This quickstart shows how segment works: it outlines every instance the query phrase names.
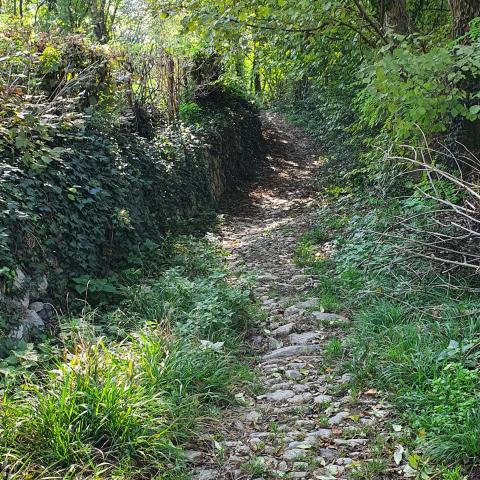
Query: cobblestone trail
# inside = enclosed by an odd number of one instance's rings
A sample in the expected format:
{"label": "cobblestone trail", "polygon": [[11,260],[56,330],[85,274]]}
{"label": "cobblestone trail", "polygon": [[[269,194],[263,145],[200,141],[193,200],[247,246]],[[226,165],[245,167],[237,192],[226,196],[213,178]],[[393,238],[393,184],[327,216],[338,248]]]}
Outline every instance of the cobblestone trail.
{"label": "cobblestone trail", "polygon": [[343,373],[325,358],[326,345],[333,338],[342,340],[349,321],[342,316],[322,311],[312,291],[318,281],[295,264],[294,253],[298,238],[312,223],[312,210],[307,207],[313,200],[309,184],[320,161],[320,152],[311,139],[272,114],[264,119],[268,153],[265,167],[249,192],[236,194],[228,200],[226,218],[222,233],[223,246],[232,253],[228,260],[233,268],[251,271],[257,274],[255,293],[266,312],[263,334],[253,338],[251,347],[258,352],[258,375],[263,388],[261,394],[254,396],[245,393],[246,406],[229,412],[222,420],[222,438],[215,442],[208,435],[203,446],[187,452],[193,468],[193,480],[234,479],[328,479],[349,478],[352,467],[368,457],[366,433],[387,415],[385,407],[370,391],[354,399],[349,392],[350,375]]}

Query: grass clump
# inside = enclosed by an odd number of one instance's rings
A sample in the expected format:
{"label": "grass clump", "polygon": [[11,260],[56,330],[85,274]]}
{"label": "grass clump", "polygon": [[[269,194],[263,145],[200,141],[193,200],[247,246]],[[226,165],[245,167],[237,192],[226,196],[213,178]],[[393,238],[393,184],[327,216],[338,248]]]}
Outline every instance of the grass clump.
{"label": "grass clump", "polygon": [[[125,285],[122,302],[115,310],[86,316],[77,321],[65,320],[56,352],[63,349],[63,360],[50,361],[22,380],[4,384],[0,413],[0,455],[6,459],[5,468],[16,478],[118,478],[125,479],[148,478],[176,479],[187,478],[182,445],[196,434],[198,418],[204,419],[235,400],[236,384],[251,380],[249,369],[239,363],[238,356],[246,321],[253,313],[247,289],[241,286],[233,287],[215,251],[207,245],[183,239],[177,245],[179,254],[162,274],[144,277],[141,285]],[[130,318],[123,326],[124,338],[119,340],[118,330],[110,337],[105,327],[115,319]]]}

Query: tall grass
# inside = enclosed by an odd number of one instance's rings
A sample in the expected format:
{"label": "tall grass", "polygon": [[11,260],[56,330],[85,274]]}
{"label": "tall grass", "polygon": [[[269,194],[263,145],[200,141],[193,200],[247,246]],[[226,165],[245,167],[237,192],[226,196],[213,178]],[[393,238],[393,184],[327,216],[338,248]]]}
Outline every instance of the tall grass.
{"label": "tall grass", "polygon": [[[229,286],[227,275],[214,251],[202,246],[200,257],[190,258],[201,250],[197,243],[183,241],[181,245],[182,255],[177,259],[178,265],[171,268],[158,277],[145,279],[142,285],[130,285],[125,289],[123,302],[115,311],[65,322],[61,335],[68,340],[64,345],[64,360],[51,367],[40,368],[30,380],[4,388],[0,410],[0,455],[6,459],[4,469],[17,478],[144,478],[181,479],[185,474],[185,463],[181,446],[196,433],[198,419],[207,417],[217,409],[234,401],[235,385],[252,379],[247,368],[239,364],[236,355],[246,318],[253,313],[247,291]],[[116,318],[133,317],[130,326],[135,326],[123,340],[118,341],[118,331],[112,336],[98,336],[98,332],[104,333]],[[91,319],[98,323],[92,326]]]}

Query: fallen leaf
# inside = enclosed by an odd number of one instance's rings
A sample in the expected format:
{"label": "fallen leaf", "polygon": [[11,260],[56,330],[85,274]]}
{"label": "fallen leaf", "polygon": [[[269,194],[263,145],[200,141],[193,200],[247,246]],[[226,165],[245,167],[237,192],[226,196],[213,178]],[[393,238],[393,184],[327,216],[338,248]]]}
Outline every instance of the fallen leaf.
{"label": "fallen leaf", "polygon": [[405,451],[403,446],[402,445],[398,445],[395,450],[394,455],[394,460],[397,465],[401,465],[400,464],[402,461],[404,451]]}

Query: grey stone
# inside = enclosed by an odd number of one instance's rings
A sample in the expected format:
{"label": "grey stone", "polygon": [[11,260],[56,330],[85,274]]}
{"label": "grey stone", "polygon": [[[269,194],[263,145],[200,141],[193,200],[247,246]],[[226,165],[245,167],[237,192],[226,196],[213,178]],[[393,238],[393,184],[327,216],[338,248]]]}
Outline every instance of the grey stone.
{"label": "grey stone", "polygon": [[304,310],[299,309],[295,306],[291,306],[286,309],[285,308],[284,315],[287,317],[289,317],[300,314]]}
{"label": "grey stone", "polygon": [[345,445],[353,448],[361,446],[366,444],[368,439],[364,439],[360,438],[361,439],[335,439],[334,442],[337,445],[343,446]]}
{"label": "grey stone", "polygon": [[290,390],[277,390],[266,395],[267,399],[271,401],[283,401],[288,399],[294,396],[294,391]]}
{"label": "grey stone", "polygon": [[314,404],[319,404],[328,403],[332,401],[332,397],[330,395],[320,394],[321,395],[317,395],[313,400]]}
{"label": "grey stone", "polygon": [[303,333],[298,333],[300,334],[294,333],[289,335],[289,339],[292,344],[300,345],[304,345],[307,344],[312,341],[317,339],[319,337],[319,333],[317,332],[305,332]]}
{"label": "grey stone", "polygon": [[9,334],[9,337],[16,341],[20,340],[24,338],[25,330],[23,325],[19,325],[19,326],[11,330]]}
{"label": "grey stone", "polygon": [[352,380],[353,376],[351,374],[347,373],[345,374],[343,374],[338,381],[338,382],[343,384],[348,383]]}
{"label": "grey stone", "polygon": [[303,284],[310,279],[307,275],[294,275],[291,279],[291,283],[294,285],[301,285]]}
{"label": "grey stone", "polygon": [[304,301],[298,303],[293,306],[297,307],[298,309],[302,309],[311,308],[317,306],[319,302],[317,298],[311,298]]}
{"label": "grey stone", "polygon": [[299,380],[303,378],[303,375],[297,370],[288,370],[285,372],[285,376],[290,379],[297,380]]}
{"label": "grey stone", "polygon": [[209,469],[207,470],[201,470],[194,474],[192,478],[192,480],[213,480],[217,479],[219,474],[218,470]]}
{"label": "grey stone", "polygon": [[286,324],[281,326],[271,332],[273,336],[286,336],[290,334],[294,329],[296,324],[292,323],[288,323]]}
{"label": "grey stone", "polygon": [[317,344],[310,345],[298,345],[283,347],[267,354],[264,357],[265,360],[301,355],[307,355],[316,352],[320,350],[320,346]]}
{"label": "grey stone", "polygon": [[336,450],[325,448],[321,448],[318,453],[319,453],[319,457],[324,459],[328,461],[331,461],[336,459],[338,454]]}
{"label": "grey stone", "polygon": [[25,327],[30,328],[42,328],[46,325],[45,324],[42,319],[38,314],[38,313],[33,310],[27,310],[25,313],[24,317],[22,318],[21,322]]}
{"label": "grey stone", "polygon": [[273,337],[268,337],[268,344],[271,349],[277,349],[283,347],[283,342]]}
{"label": "grey stone", "polygon": [[294,396],[288,400],[290,404],[298,405],[303,404],[307,402],[311,399],[312,395],[311,393],[307,392],[305,393],[301,393]]}
{"label": "grey stone", "polygon": [[307,470],[308,468],[308,463],[306,462],[294,462],[293,465],[293,469],[296,470],[300,471]]}
{"label": "grey stone", "polygon": [[318,439],[327,439],[331,438],[332,434],[331,430],[329,429],[319,429],[308,433],[307,437],[314,437]]}
{"label": "grey stone", "polygon": [[306,450],[298,448],[293,448],[285,451],[283,455],[283,458],[288,461],[289,460],[294,460],[299,458],[303,458],[307,454]]}
{"label": "grey stone", "polygon": [[350,413],[343,411],[344,412],[340,412],[335,415],[328,420],[329,425],[337,425],[341,424],[344,420],[350,416]]}
{"label": "grey stone", "polygon": [[13,281],[13,287],[17,289],[21,289],[25,287],[27,282],[27,278],[26,276],[20,268],[17,268],[15,273],[15,277]]}
{"label": "grey stone", "polygon": [[41,311],[44,307],[44,306],[43,302],[35,301],[37,302],[34,302],[29,305],[29,309],[34,311],[37,313]]}

